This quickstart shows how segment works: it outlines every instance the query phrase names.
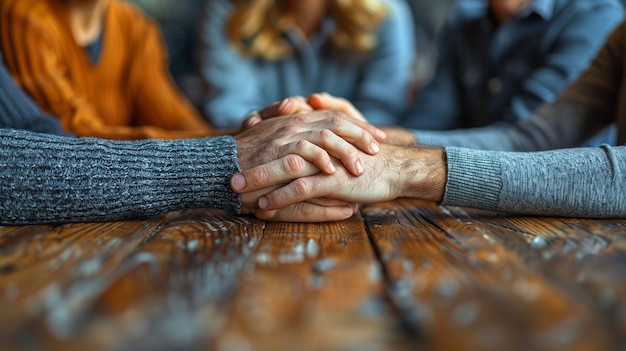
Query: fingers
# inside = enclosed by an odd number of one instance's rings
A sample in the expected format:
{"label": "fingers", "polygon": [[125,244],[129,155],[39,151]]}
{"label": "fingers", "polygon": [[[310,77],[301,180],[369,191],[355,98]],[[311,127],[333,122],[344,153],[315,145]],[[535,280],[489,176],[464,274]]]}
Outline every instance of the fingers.
{"label": "fingers", "polygon": [[[289,133],[293,140],[307,140],[331,152],[321,144],[324,142],[330,142],[330,146],[334,145],[333,141],[337,135],[364,152],[373,155],[379,152],[380,148],[379,142],[375,138],[367,129],[356,124],[356,122],[348,118],[342,113],[326,111],[321,114],[319,110],[318,113],[302,114],[294,116],[290,123],[291,132]],[[300,132],[295,139],[295,131]]]}
{"label": "fingers", "polygon": [[259,112],[259,116],[262,120],[274,117],[280,116],[289,115],[302,112],[308,112],[313,110],[311,106],[309,106],[307,102],[303,97],[299,96],[294,96],[282,100],[282,101],[274,103],[266,107],[266,108]]}
{"label": "fingers", "polygon": [[341,111],[350,117],[357,120],[366,121],[364,117],[348,100],[338,97],[334,97],[327,93],[316,93],[309,96],[308,101],[309,105],[315,109],[325,109]]}
{"label": "fingers", "polygon": [[348,100],[341,98],[332,96],[326,93],[317,93],[311,95],[307,100],[308,104],[315,109],[322,109],[339,111],[345,114],[349,117],[360,127],[367,130],[369,132],[380,142],[386,138],[385,132],[368,123],[364,117]]}
{"label": "fingers", "polygon": [[[319,198],[315,199],[311,199],[306,201],[317,205],[324,206],[328,207],[349,205],[354,206],[355,210],[356,209],[358,208],[358,204],[354,203],[350,203],[345,201],[332,199],[330,198]],[[271,190],[275,190],[273,189],[270,190],[265,193],[269,193]],[[255,205],[256,207],[256,202]]]}
{"label": "fingers", "polygon": [[[296,154],[308,161],[314,164],[323,172],[327,174],[333,174],[336,170],[327,151],[319,146],[306,140],[300,140],[300,141],[287,144],[283,146],[280,155]],[[340,138],[335,136],[336,138],[341,139],[344,143],[348,145],[343,148],[352,147]],[[341,143],[334,139],[334,144]]]}
{"label": "fingers", "polygon": [[284,183],[300,177],[305,177],[319,173],[319,169],[313,164],[305,160],[300,156],[291,154],[250,169],[245,170],[240,173],[234,175],[231,179],[231,187],[235,192],[242,193],[246,193],[266,188]]}
{"label": "fingers", "polygon": [[242,127],[244,130],[249,129],[260,123],[263,119],[258,111],[254,111],[242,122]]}
{"label": "fingers", "polygon": [[274,186],[272,187],[264,188],[250,192],[242,193],[241,196],[242,213],[246,214],[253,213],[258,206],[258,200],[260,197],[277,188],[279,186]]}
{"label": "fingers", "polygon": [[[321,130],[323,131],[306,133],[305,134],[311,134],[302,138],[310,141],[308,144],[312,143],[317,145],[322,151],[324,150],[336,158],[339,159],[349,172],[356,176],[362,175],[364,171],[363,162],[357,149],[349,142],[329,130]],[[377,143],[375,143],[369,134],[365,133],[372,143],[368,144],[373,150],[368,151],[372,153],[379,151],[379,147]],[[329,174],[333,174],[336,170],[334,166],[332,166],[333,172],[323,172]],[[296,143],[299,144],[305,144],[301,141]],[[321,160],[318,162],[325,162],[325,160]],[[320,159],[322,158],[320,154]]]}
{"label": "fingers", "polygon": [[286,185],[266,194],[259,198],[258,203],[259,210],[266,211],[275,210],[312,199],[319,198],[323,198],[331,195],[324,183],[322,179],[327,179],[335,176],[324,176],[305,177],[299,178]]}
{"label": "fingers", "polygon": [[294,96],[282,100],[269,105],[261,111],[254,111],[246,118],[242,124],[243,129],[248,129],[253,127],[266,119],[298,113],[304,112],[308,112],[313,110],[304,97],[298,96]]}
{"label": "fingers", "polygon": [[355,209],[353,205],[336,206],[328,207],[306,202],[297,203],[285,208],[279,210],[267,211],[258,210],[254,212],[258,218],[271,221],[305,222],[320,222],[342,220],[349,218],[355,213]]}

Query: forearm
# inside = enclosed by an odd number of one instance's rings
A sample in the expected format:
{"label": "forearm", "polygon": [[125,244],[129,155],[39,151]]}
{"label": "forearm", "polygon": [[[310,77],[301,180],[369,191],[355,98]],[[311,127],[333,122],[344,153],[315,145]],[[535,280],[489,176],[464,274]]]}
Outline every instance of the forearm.
{"label": "forearm", "polygon": [[159,215],[170,211],[188,208],[219,208],[232,211],[239,211],[240,203],[239,196],[230,190],[229,181],[232,175],[239,171],[236,147],[233,139],[229,137],[173,141],[175,142],[152,140],[122,142],[89,138],[68,138],[4,129],[0,129],[0,183],[0,224],[6,225],[103,221],[110,221]]}
{"label": "forearm", "polygon": [[582,217],[626,217],[626,147],[606,147],[599,148],[586,148],[568,149],[534,153],[510,153],[490,151],[481,151],[451,147],[446,148],[448,171],[446,190],[442,204],[448,205],[465,206],[522,214]]}

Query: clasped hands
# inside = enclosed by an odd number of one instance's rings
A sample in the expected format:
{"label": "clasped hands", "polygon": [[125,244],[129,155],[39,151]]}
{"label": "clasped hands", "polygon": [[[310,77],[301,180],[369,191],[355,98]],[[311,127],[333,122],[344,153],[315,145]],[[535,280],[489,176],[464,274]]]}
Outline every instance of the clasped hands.
{"label": "clasped hands", "polygon": [[[238,147],[238,157],[242,171],[231,178],[231,188],[242,195],[242,213],[253,213],[259,218],[268,220],[312,222],[348,219],[358,209],[357,203],[389,200],[406,195],[409,185],[405,180],[423,171],[415,168],[425,166],[422,162],[405,162],[413,156],[405,155],[407,148],[389,145],[381,143],[388,137],[384,131],[368,123],[358,110],[345,100],[325,94],[313,94],[307,99],[300,97],[292,97],[266,107],[263,111],[253,113],[242,125],[242,130],[234,136]],[[410,137],[408,143],[415,143],[414,139]],[[440,160],[442,155],[433,155]],[[437,201],[438,193],[433,199]],[[390,129],[392,135],[396,132]]]}

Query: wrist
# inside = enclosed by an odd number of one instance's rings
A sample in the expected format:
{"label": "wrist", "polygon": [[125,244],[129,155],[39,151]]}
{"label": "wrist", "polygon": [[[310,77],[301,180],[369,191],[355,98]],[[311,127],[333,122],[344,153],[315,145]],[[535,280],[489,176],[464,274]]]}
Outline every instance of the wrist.
{"label": "wrist", "polygon": [[387,136],[384,141],[384,143],[393,145],[404,146],[410,146],[417,145],[416,137],[413,133],[406,129],[395,127],[380,127],[381,130],[384,131]]}
{"label": "wrist", "polygon": [[403,147],[402,154],[398,156],[402,160],[397,173],[397,184],[401,185],[400,192],[401,196],[405,197],[416,198],[439,202],[443,199],[447,177],[447,165],[445,151],[441,148],[407,147]]}

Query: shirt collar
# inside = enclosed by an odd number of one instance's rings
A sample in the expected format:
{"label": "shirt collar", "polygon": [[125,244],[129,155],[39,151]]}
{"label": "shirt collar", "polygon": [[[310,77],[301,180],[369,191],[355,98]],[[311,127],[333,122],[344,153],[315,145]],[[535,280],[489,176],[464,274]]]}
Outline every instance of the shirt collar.
{"label": "shirt collar", "polygon": [[[320,29],[311,39],[310,44],[314,46],[321,45],[327,42],[332,35],[336,29],[336,22],[330,17],[326,17],[321,24]],[[284,34],[287,38],[293,45],[298,46],[302,45],[302,33],[296,29],[292,29]]]}
{"label": "shirt collar", "polygon": [[[471,21],[486,17],[488,10],[488,0],[462,0],[458,2],[457,9],[457,14],[461,17],[463,21]],[[526,17],[532,13],[536,13],[537,14],[547,21],[553,17],[556,11],[557,0],[532,0],[518,17]]]}

